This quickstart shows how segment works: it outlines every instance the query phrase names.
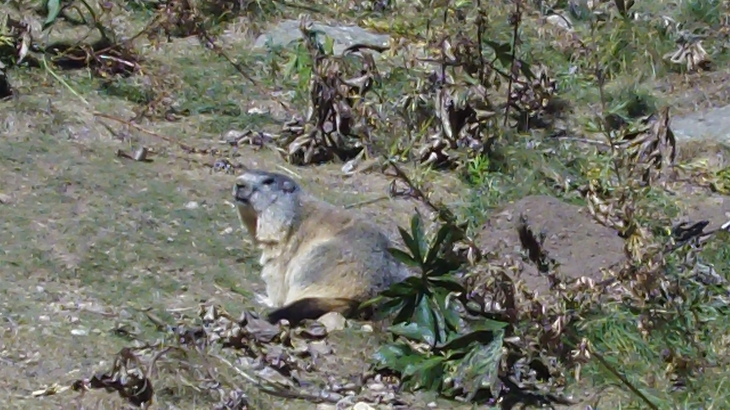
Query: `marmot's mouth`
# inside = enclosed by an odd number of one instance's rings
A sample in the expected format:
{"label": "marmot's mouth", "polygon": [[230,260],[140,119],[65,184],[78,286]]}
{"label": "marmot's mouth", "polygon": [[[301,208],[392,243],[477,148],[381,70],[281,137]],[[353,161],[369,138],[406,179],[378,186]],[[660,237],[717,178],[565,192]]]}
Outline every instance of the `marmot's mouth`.
{"label": "marmot's mouth", "polygon": [[234,192],[234,198],[237,203],[244,205],[249,205],[250,203],[248,197],[248,196],[243,193],[242,193],[240,189],[235,189]]}

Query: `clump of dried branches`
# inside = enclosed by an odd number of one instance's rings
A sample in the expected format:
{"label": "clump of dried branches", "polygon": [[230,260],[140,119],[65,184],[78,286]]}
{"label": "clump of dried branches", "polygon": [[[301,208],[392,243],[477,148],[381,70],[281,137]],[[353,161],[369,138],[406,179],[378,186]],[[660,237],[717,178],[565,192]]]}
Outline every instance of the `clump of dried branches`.
{"label": "clump of dried branches", "polygon": [[0,34],[0,60],[10,67],[25,63],[37,67],[47,60],[55,67],[62,69],[90,68],[92,73],[102,78],[106,78],[118,75],[125,76],[133,75],[141,69],[139,58],[131,43],[134,39],[123,41],[117,40],[115,34],[105,24],[105,20],[110,18],[114,7],[110,4],[97,11],[85,2],[81,1],[82,7],[69,3],[49,15],[43,28],[48,30],[59,15],[68,15],[72,9],[78,14],[82,22],[86,22],[86,18],[90,18],[89,29],[97,34],[88,36],[96,39],[89,42],[70,42],[60,41],[44,45],[39,39],[42,33],[34,33],[30,26],[31,16],[17,21],[9,15],[5,15]]}
{"label": "clump of dried branches", "polygon": [[[326,162],[336,157],[343,161],[347,161],[358,155],[366,145],[367,135],[361,124],[369,117],[368,106],[362,102],[371,90],[378,75],[374,60],[371,54],[364,50],[359,50],[357,46],[346,49],[343,56],[333,56],[331,50],[326,51],[319,41],[318,33],[312,30],[310,22],[305,15],[300,21],[300,28],[306,47],[310,54],[312,63],[312,72],[309,86],[310,104],[306,116],[301,120],[297,120],[287,123],[277,142],[288,162],[299,165]],[[354,70],[349,58],[354,51],[360,51],[360,70]]]}
{"label": "clump of dried branches", "polygon": [[174,325],[161,323],[156,317],[151,317],[159,328],[166,329],[164,338],[153,343],[137,339],[132,346],[123,348],[115,357],[111,369],[70,383],[67,387],[54,386],[35,392],[35,396],[58,394],[69,389],[83,393],[99,388],[115,394],[134,406],[146,408],[152,403],[155,394],[170,388],[163,383],[176,379],[188,386],[196,386],[195,391],[208,393],[212,399],[217,401],[213,408],[243,410],[248,408],[248,394],[254,389],[280,398],[301,399],[316,403],[339,403],[350,406],[358,402],[390,404],[397,408],[407,404],[395,396],[395,386],[376,374],[327,374],[326,366],[327,360],[336,360],[334,347],[327,341],[327,329],[317,321],[308,321],[295,329],[286,324],[273,325],[249,312],[244,312],[237,319],[216,305],[202,304],[196,318],[182,318]]}
{"label": "clump of dried branches", "polygon": [[[404,95],[396,101],[383,101],[379,91],[383,76],[377,68],[373,51],[381,53],[380,62],[404,48],[395,43],[390,49],[357,44],[345,49],[342,55],[335,55],[326,38],[312,29],[308,16],[303,16],[300,25],[302,40],[309,52],[311,63],[311,75],[309,79],[309,108],[302,118],[292,120],[275,139],[276,147],[288,162],[298,165],[326,162],[337,159],[343,162],[380,155],[389,150],[397,157],[414,159],[422,164],[440,167],[457,167],[465,158],[488,154],[494,141],[501,135],[498,114],[503,113],[506,127],[524,130],[544,125],[543,114],[555,109],[556,84],[543,66],[535,74],[527,62],[514,57],[513,45],[484,41],[491,47],[492,59],[488,60],[480,44],[485,31],[484,15],[480,12],[473,18],[477,32],[477,42],[465,32],[445,33],[437,43],[428,46],[435,51],[433,57],[410,56],[407,65],[421,68],[411,70],[417,84],[413,91],[404,91]],[[382,141],[396,127],[402,129],[402,134],[389,146]],[[522,10],[516,10],[513,26],[519,27]],[[502,101],[495,101],[500,93],[505,97]]]}

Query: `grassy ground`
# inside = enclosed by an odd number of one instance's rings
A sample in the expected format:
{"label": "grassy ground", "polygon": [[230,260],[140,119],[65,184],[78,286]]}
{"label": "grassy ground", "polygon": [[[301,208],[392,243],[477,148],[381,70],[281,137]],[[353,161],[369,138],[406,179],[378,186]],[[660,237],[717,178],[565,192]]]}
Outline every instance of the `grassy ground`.
{"label": "grassy ground", "polygon": [[[271,72],[273,57],[257,55],[249,47],[252,38],[246,27],[262,28],[279,18],[261,14],[249,20],[241,18],[221,26],[219,42],[226,52],[256,71],[256,85],[245,80],[234,66],[190,37],[152,47],[143,39],[138,39],[144,73],[125,79],[101,80],[84,69],[71,71],[19,68],[8,71],[16,96],[1,103],[0,184],[0,251],[2,333],[0,337],[0,398],[11,408],[121,408],[120,400],[99,392],[78,400],[71,394],[32,399],[29,392],[54,383],[65,384],[108,366],[113,354],[129,343],[120,328],[150,340],[162,334],[146,311],[169,323],[193,313],[201,301],[215,301],[233,313],[255,307],[252,296],[262,290],[256,267],[257,255],[244,239],[229,200],[232,176],[202,166],[227,156],[247,165],[291,170],[326,200],[345,205],[382,196],[389,182],[378,174],[343,181],[337,164],[294,169],[268,150],[234,152],[219,143],[222,133],[234,129],[274,129],[285,111],[270,100],[270,90],[294,90],[303,83]],[[697,306],[698,315],[682,317],[686,326],[664,327],[655,339],[645,340],[634,323],[646,312],[631,312],[616,304],[586,320],[581,328],[611,364],[663,408],[725,408],[729,389],[723,359],[730,335],[722,306]],[[607,88],[609,106],[626,111],[621,104],[638,95],[653,105],[677,101],[686,109],[702,104],[702,98],[687,98],[695,88],[720,83],[729,74],[725,69],[708,76],[682,74],[659,62],[661,55],[676,48],[667,38],[656,38],[648,25],[621,25],[603,30],[597,47],[607,51],[599,56],[614,74]],[[562,158],[538,157],[524,149],[501,169],[474,163],[466,178],[429,172],[425,174],[441,196],[471,223],[472,230],[478,231],[492,210],[531,193],[557,195],[533,165],[570,173]],[[571,121],[585,125],[589,113],[600,105],[600,94],[590,79],[571,75],[571,66],[588,64],[568,58],[549,41],[556,29],[528,23],[523,29],[523,53],[546,64],[559,80],[562,95],[569,96],[576,114]],[[159,382],[158,401],[167,408],[210,408],[205,395],[175,374],[168,374]],[[390,33],[415,36],[426,24],[415,9],[409,19],[394,13],[354,18],[354,12],[328,10],[328,16],[360,22],[363,26],[389,28]],[[669,347],[690,359],[705,355],[705,363],[682,393],[669,392],[662,352]],[[136,129],[108,117],[128,120],[151,98],[165,89],[177,113],[187,113],[180,120],[144,119]],[[377,338],[351,331],[337,345],[342,368],[365,365]],[[717,25],[723,2],[689,1],[670,13],[695,25]],[[399,201],[369,205],[363,209],[384,225],[405,224],[416,205]],[[593,361],[586,366],[574,390],[593,393],[617,380]],[[622,386],[604,393],[601,408],[642,408],[642,402]],[[251,388],[251,408],[314,408],[310,403],[273,398]],[[121,32],[136,33],[149,16],[149,11],[116,9]],[[510,4],[494,4],[493,41],[510,41],[511,35],[505,17]],[[719,242],[704,252],[721,276],[730,271],[730,250]],[[131,152],[143,145],[153,151],[152,162],[136,162],[116,156],[117,149]],[[655,207],[672,212],[682,200],[662,193],[650,198]],[[396,96],[409,78],[393,75],[384,88]],[[201,149],[219,148],[220,154],[187,152],[163,137]],[[660,2],[640,5],[641,11],[658,12],[667,9]],[[714,57],[719,67],[727,61],[728,52],[718,46]],[[77,30],[59,25],[58,37],[66,38]],[[270,114],[249,113],[249,109],[273,106]],[[584,206],[582,199],[567,195],[564,200]],[[672,83],[672,93],[657,92]],[[725,102],[720,92],[713,103]],[[285,9],[290,16],[298,9]]]}

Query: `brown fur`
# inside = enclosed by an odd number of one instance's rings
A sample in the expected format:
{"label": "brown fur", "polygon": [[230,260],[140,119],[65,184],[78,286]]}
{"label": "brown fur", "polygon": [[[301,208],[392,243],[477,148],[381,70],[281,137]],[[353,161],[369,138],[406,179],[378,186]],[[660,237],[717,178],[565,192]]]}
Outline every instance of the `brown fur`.
{"label": "brown fur", "polygon": [[390,242],[379,228],[350,211],[337,207],[306,194],[290,178],[283,175],[254,170],[245,172],[236,181],[245,187],[239,191],[241,198],[251,193],[250,200],[238,200],[238,213],[243,226],[253,237],[261,252],[262,277],[266,284],[270,305],[276,309],[268,317],[273,321],[284,319],[297,323],[305,319],[315,319],[330,311],[337,311],[348,317],[357,313],[359,303],[375,296],[395,282],[403,280],[409,274],[408,270],[389,253]]}

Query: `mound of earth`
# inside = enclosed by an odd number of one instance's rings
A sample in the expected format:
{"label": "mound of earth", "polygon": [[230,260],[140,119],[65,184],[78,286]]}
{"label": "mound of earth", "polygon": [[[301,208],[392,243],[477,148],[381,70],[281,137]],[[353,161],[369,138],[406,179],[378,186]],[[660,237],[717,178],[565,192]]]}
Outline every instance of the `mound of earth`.
{"label": "mound of earth", "polygon": [[[491,216],[478,234],[476,244],[485,252],[495,252],[501,259],[511,257],[518,260],[521,249],[516,226],[522,213],[527,217],[529,226],[534,233],[545,232],[544,248],[553,259],[560,263],[560,273],[568,279],[575,279],[583,276],[598,280],[602,280],[601,268],[624,262],[624,240],[618,236],[616,231],[595,222],[585,208],[567,203],[551,196],[535,195],[525,197],[506,206],[500,211]],[[525,263],[520,277],[530,289],[537,290],[539,294],[543,294],[549,290],[548,278],[540,274],[535,267]]]}
{"label": "mound of earth", "polygon": [[686,201],[682,204],[683,211],[678,221],[693,221],[706,220],[710,222],[708,230],[719,227],[730,219],[730,200],[725,196],[716,194],[708,195],[696,194],[696,192],[692,192]]}

